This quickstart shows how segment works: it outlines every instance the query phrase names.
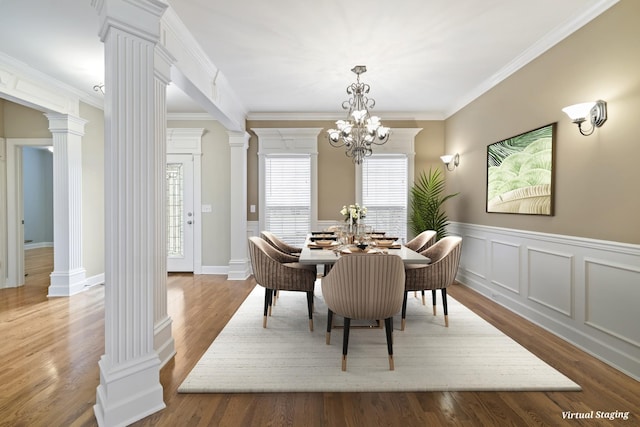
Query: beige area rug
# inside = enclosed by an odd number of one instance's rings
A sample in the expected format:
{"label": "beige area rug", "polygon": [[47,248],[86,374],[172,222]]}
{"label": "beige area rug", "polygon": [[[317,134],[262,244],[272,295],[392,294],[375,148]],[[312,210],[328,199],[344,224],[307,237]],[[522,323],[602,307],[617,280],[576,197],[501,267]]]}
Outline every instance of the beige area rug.
{"label": "beige area rug", "polygon": [[316,284],[315,296],[314,333],[309,332],[305,293],[282,291],[265,330],[262,326],[264,289],[257,285],[179,388],[180,393],[304,392],[472,391],[520,391],[581,390],[578,385],[535,356],[449,296],[449,327],[445,328],[440,295],[438,291],[438,315],[433,317],[429,293],[426,307],[410,292],[407,311],[407,328],[400,332],[400,315],[394,319],[394,349],[395,371],[389,371],[384,329],[352,329],[350,334],[347,372],[341,372],[342,329],[333,329],[331,345],[325,345],[326,307],[322,299],[320,283]]}

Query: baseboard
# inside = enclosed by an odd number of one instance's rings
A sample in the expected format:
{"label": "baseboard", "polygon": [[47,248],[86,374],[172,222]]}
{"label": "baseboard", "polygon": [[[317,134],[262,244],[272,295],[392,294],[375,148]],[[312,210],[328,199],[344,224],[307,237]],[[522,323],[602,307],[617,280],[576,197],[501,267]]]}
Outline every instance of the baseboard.
{"label": "baseboard", "polygon": [[201,269],[201,274],[206,275],[228,275],[229,267],[227,266],[202,266]]}
{"label": "baseboard", "polygon": [[105,275],[106,274],[103,273],[96,275],[86,278],[85,284],[85,288],[88,288],[97,285],[104,285],[105,281]]}
{"label": "baseboard", "polygon": [[29,243],[25,243],[24,246],[24,250],[27,250],[41,248],[54,247],[54,243],[52,242],[31,242]]}

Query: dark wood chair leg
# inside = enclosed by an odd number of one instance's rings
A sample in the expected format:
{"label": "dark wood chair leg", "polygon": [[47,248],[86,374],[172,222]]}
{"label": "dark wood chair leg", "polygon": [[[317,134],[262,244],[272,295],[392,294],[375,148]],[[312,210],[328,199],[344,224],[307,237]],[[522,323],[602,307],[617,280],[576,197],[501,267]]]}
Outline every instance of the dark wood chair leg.
{"label": "dark wood chair leg", "polygon": [[263,328],[266,328],[267,324],[267,320],[269,309],[271,304],[271,300],[272,290],[265,287],[264,313],[263,320]]}
{"label": "dark wood chair leg", "polygon": [[432,298],[433,314],[435,317],[436,313],[436,289],[432,290]]}
{"label": "dark wood chair leg", "polygon": [[330,271],[332,267],[332,264],[323,264],[324,266],[324,270],[323,275],[326,276]]}
{"label": "dark wood chair leg", "polygon": [[390,370],[394,370],[393,351],[392,333],[393,329],[393,318],[392,317],[385,319],[385,327],[387,344],[389,357],[389,366]]}
{"label": "dark wood chair leg", "polygon": [[421,290],[421,294],[422,302],[423,305],[426,305],[425,298],[425,290],[423,290],[425,289]]}
{"label": "dark wood chair leg", "polygon": [[350,320],[352,319],[344,317],[344,322],[343,345],[342,369],[342,371],[346,371],[347,357],[348,345],[350,325]]}
{"label": "dark wood chair leg", "polygon": [[308,309],[309,325],[310,331],[313,332],[313,303],[314,295],[313,291],[309,291],[305,294],[307,294],[307,303]]}
{"label": "dark wood chair leg", "polygon": [[441,290],[443,303],[443,307],[445,322],[445,326],[448,327],[448,314],[447,301],[447,297],[446,288],[442,288]]}
{"label": "dark wood chair leg", "polygon": [[408,295],[408,291],[404,291],[404,295],[402,307],[401,324],[401,331],[404,331],[406,322],[406,311]]}
{"label": "dark wood chair leg", "polygon": [[329,345],[330,343],[331,332],[332,326],[333,316],[333,312],[329,309],[328,308],[327,320],[326,339],[326,344]]}

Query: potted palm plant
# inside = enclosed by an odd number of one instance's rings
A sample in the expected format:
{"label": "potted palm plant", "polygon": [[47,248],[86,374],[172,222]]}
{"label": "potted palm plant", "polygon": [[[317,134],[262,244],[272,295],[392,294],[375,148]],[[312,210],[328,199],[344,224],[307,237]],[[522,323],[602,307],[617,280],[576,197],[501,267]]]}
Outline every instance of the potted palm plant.
{"label": "potted palm plant", "polygon": [[445,182],[444,177],[440,169],[434,169],[430,168],[427,174],[423,170],[419,177],[412,187],[410,192],[411,196],[409,221],[412,232],[416,235],[425,230],[435,230],[437,233],[437,240],[439,240],[447,235],[446,227],[449,223],[447,215],[443,208],[443,205],[445,201],[457,195],[458,193],[443,195],[445,188]]}

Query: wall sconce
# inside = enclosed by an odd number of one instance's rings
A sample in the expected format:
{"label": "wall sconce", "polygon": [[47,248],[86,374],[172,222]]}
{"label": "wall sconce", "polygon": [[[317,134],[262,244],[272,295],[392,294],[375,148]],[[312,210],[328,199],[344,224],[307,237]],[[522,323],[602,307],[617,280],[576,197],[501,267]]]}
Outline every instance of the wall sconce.
{"label": "wall sconce", "polygon": [[[459,165],[459,159],[460,157],[458,153],[454,154],[456,155],[445,155],[441,156],[441,159],[445,165],[447,169],[447,170],[452,171]],[[453,168],[448,167],[452,162],[453,164]]]}
{"label": "wall sconce", "polygon": [[[601,100],[597,100],[599,101],[582,103],[569,106],[562,109],[578,127],[581,134],[585,136],[591,135],[594,131],[596,127],[601,127],[607,119],[607,113],[606,102]],[[587,117],[591,124],[591,129],[585,132],[582,128],[582,123],[587,121]]]}

